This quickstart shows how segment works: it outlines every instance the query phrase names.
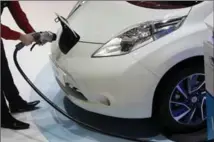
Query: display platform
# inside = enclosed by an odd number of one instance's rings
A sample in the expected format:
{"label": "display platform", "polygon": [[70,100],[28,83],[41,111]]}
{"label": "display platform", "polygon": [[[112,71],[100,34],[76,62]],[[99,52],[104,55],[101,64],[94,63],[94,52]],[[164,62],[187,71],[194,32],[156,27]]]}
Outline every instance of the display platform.
{"label": "display platform", "polygon": [[[85,122],[100,128],[101,129],[106,131],[110,131],[122,135],[127,135],[131,137],[145,138],[149,141],[167,142],[176,141],[187,141],[191,142],[202,141],[206,139],[206,133],[201,132],[197,132],[192,134],[186,135],[177,135],[165,137],[161,135],[155,128],[155,127],[149,119],[142,120],[138,121],[131,121],[118,119],[114,119],[109,117],[98,115],[84,110],[76,106],[69,101],[65,96],[64,92],[60,88],[57,83],[52,73],[52,70],[50,64],[47,64],[41,71],[34,82],[37,87],[52,100],[57,104],[64,110],[69,114]],[[129,140],[126,140],[109,136],[96,132],[90,130],[81,126],[70,120],[66,118],[52,108],[45,102],[32,90],[31,95],[31,100],[39,99],[42,100],[40,109],[31,113],[37,126],[40,130],[42,134],[46,137],[48,141],[53,142],[78,142],[99,142],[129,142]]]}

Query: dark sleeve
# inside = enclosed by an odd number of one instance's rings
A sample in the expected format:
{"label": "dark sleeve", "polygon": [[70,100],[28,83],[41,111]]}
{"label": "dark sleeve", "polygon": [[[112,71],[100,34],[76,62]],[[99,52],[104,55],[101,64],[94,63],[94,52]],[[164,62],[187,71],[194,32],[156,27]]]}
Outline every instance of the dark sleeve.
{"label": "dark sleeve", "polygon": [[18,1],[11,1],[8,7],[10,12],[11,13],[13,17],[20,29],[21,29],[26,33],[30,33],[35,32],[35,31],[30,24],[28,20],[26,15],[22,9]]}
{"label": "dark sleeve", "polygon": [[8,27],[2,24],[1,25],[1,37],[7,40],[18,40],[20,36],[20,33],[16,31],[12,30]]}

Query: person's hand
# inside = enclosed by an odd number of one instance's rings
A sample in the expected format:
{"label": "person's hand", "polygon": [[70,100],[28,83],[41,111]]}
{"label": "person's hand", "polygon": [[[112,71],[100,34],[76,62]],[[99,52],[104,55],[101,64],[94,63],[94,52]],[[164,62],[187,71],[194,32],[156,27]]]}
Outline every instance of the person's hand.
{"label": "person's hand", "polygon": [[34,42],[34,38],[33,38],[32,34],[21,34],[20,37],[20,41],[26,46],[27,46],[33,43]]}

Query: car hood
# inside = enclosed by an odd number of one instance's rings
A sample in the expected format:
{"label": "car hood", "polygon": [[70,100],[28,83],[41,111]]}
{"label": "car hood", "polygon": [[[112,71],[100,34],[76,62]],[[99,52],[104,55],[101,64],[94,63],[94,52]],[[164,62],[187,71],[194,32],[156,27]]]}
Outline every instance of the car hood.
{"label": "car hood", "polygon": [[191,7],[179,9],[154,9],[139,7],[131,4],[125,1],[86,1],[83,5],[79,6],[77,10],[67,19],[71,28],[77,32],[80,36],[80,41],[99,43],[105,43],[111,38],[128,27],[136,24],[145,22],[153,20],[159,20],[166,19],[172,17],[177,17],[184,16],[188,15],[188,14],[191,9]]}

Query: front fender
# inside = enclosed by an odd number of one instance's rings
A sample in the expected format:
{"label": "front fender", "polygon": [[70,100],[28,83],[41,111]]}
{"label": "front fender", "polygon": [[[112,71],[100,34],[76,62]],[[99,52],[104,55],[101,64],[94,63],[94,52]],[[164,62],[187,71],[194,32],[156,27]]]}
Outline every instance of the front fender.
{"label": "front fender", "polygon": [[209,33],[205,25],[203,24],[200,24],[196,25],[192,25],[188,27],[185,27],[174,32],[173,33],[155,41],[152,43],[133,52],[132,54],[133,58],[134,58],[140,62],[140,64],[152,72],[160,79],[164,76],[167,71],[177,64],[189,58],[203,55],[203,44],[204,40],[208,39],[209,35]]}

